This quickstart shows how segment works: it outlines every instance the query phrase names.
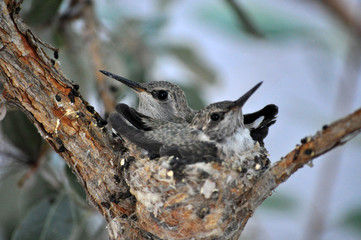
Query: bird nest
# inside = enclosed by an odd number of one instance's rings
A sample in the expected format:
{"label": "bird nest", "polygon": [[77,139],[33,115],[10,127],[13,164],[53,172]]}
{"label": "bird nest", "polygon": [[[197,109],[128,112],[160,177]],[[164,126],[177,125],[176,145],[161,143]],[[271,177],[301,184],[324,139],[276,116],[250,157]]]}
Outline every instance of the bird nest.
{"label": "bird nest", "polygon": [[178,160],[173,157],[162,157],[153,161],[146,157],[137,159],[129,163],[124,173],[126,181],[130,188],[130,192],[134,195],[137,201],[136,206],[137,226],[162,239],[232,239],[243,228],[242,219],[247,211],[247,194],[257,180],[269,166],[268,154],[266,149],[255,146],[249,154],[245,154],[241,165],[236,169],[232,169],[219,163],[212,162],[208,163],[201,162],[184,166],[181,171],[171,170],[171,163]]}

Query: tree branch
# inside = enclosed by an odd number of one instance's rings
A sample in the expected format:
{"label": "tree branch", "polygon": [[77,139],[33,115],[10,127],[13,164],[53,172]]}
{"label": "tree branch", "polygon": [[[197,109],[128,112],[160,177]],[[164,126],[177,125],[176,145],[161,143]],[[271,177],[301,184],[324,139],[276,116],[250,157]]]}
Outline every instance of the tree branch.
{"label": "tree branch", "polygon": [[[339,20],[347,26],[354,32],[357,34],[359,40],[361,37],[361,18],[359,14],[353,14],[350,8],[347,8],[347,7],[344,1],[334,0],[321,0],[320,2],[328,9],[337,16]],[[354,11],[356,13],[360,11]]]}
{"label": "tree branch", "polygon": [[109,234],[111,239],[140,239],[145,238],[162,239],[210,239],[238,239],[245,225],[255,210],[279,184],[285,181],[297,170],[316,157],[346,142],[361,129],[361,109],[334,123],[310,138],[303,139],[303,143],[281,160],[264,172],[255,167],[256,175],[230,170],[218,163],[201,163],[187,166],[186,176],[180,181],[174,179],[173,173],[166,168],[172,157],[162,158],[156,161],[150,161],[146,158],[139,158],[139,150],[125,147],[121,142],[114,143],[110,133],[103,127],[105,123],[89,104],[78,94],[78,86],[69,81],[60,70],[57,62],[49,58],[39,46],[38,40],[18,16],[19,7],[14,1],[0,2],[0,36],[1,40],[0,51],[0,80],[4,88],[1,99],[20,107],[36,126],[42,136],[58,154],[60,154],[75,173],[85,189],[89,200],[107,220],[109,224]]}
{"label": "tree branch", "polygon": [[[357,111],[329,125],[324,125],[322,130],[318,132],[312,137],[306,137],[301,140],[302,145],[297,145],[296,148],[279,161],[272,165],[272,167],[266,171],[264,175],[256,182],[247,199],[250,211],[254,211],[267,197],[271,195],[273,190],[288,179],[293,173],[319,156],[324,154],[338,146],[341,146],[361,132],[361,109],[358,109]],[[243,227],[248,220],[247,216],[244,217]]]}
{"label": "tree branch", "polygon": [[361,129],[361,109],[358,109],[357,111],[335,122],[329,126],[325,125],[323,130],[317,133],[312,137],[303,139],[303,144],[297,147],[283,159],[279,161],[273,166],[269,170],[274,177],[274,180],[278,185],[284,182],[296,171],[315,158],[327,152],[336,147],[344,144],[358,134]]}
{"label": "tree branch", "polygon": [[226,2],[234,12],[236,15],[236,16],[246,32],[258,38],[265,38],[265,37],[253,23],[249,17],[246,12],[241,6],[240,4],[237,4],[235,0],[226,0]]}
{"label": "tree branch", "polygon": [[[88,0],[72,0],[66,10],[62,14],[59,19],[60,29],[64,30],[71,27],[71,23],[80,19],[84,21],[85,25],[79,35],[87,53],[89,53],[89,62],[91,71],[96,80],[98,94],[103,103],[105,116],[108,116],[110,112],[114,110],[116,100],[110,90],[108,82],[105,81],[105,76],[99,72],[99,69],[105,69],[104,58],[103,59],[102,46],[99,37],[100,28],[96,16],[93,2]],[[70,35],[64,31],[66,37],[71,44],[72,42],[73,35]]]}
{"label": "tree branch", "polygon": [[[17,15],[21,7],[12,1],[0,1],[0,36],[1,40],[0,51],[0,80],[3,86],[2,99],[19,107],[30,119],[36,126],[42,136],[58,154],[62,156],[67,163],[73,170],[86,191],[90,203],[96,207],[109,222],[116,216],[123,216],[124,218],[116,221],[127,223],[125,217],[134,213],[134,198],[129,194],[129,190],[122,177],[118,175],[116,163],[123,149],[121,144],[114,145],[109,133],[104,127],[105,122],[79,94],[78,87],[65,77],[59,68],[59,64],[54,60],[49,58],[39,45],[39,41]],[[120,194],[131,197],[121,199],[117,198]]]}

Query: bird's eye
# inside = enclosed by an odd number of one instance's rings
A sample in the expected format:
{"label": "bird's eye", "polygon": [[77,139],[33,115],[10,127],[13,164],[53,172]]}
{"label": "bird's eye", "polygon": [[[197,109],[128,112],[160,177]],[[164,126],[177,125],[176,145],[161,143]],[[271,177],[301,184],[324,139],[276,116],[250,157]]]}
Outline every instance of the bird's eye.
{"label": "bird's eye", "polygon": [[221,117],[219,113],[212,113],[210,116],[211,120],[214,121],[218,121]]}
{"label": "bird's eye", "polygon": [[159,100],[166,100],[168,96],[168,93],[166,91],[162,90],[161,90],[157,92],[157,95],[156,95]]}

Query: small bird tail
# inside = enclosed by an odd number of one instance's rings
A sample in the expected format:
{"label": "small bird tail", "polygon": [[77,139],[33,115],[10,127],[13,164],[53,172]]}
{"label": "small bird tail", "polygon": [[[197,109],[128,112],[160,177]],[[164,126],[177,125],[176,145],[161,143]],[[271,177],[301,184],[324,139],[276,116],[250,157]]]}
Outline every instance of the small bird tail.
{"label": "small bird tail", "polygon": [[264,145],[263,141],[268,134],[269,127],[275,123],[276,121],[277,116],[278,112],[278,108],[277,106],[273,104],[269,104],[260,110],[256,112],[244,115],[244,123],[247,128],[250,129],[252,139],[258,141],[262,146]]}

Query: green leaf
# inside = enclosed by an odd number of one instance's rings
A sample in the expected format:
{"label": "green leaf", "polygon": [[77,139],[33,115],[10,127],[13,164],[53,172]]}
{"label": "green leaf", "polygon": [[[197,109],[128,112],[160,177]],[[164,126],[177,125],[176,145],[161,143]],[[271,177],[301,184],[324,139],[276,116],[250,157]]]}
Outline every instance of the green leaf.
{"label": "green leaf", "polygon": [[214,71],[206,65],[204,61],[196,54],[193,49],[187,46],[168,44],[169,45],[164,45],[164,51],[169,54],[173,55],[175,57],[190,70],[199,76],[199,78],[203,80],[208,83],[214,83],[216,80],[216,76]]}
{"label": "green leaf", "polygon": [[26,16],[26,22],[30,24],[42,24],[47,23],[51,20],[54,19],[62,2],[62,0],[45,0],[47,1],[39,0],[33,0],[32,3],[30,10]]}
{"label": "green leaf", "polygon": [[159,10],[164,11],[168,10],[168,9],[170,6],[171,5],[174,3],[174,0],[158,0],[157,3]]}
{"label": "green leaf", "polygon": [[65,165],[65,171],[69,184],[71,188],[76,194],[82,198],[80,199],[86,199],[86,193],[82,185],[80,184],[75,175],[69,167],[68,165]]}
{"label": "green leaf", "polygon": [[73,239],[76,240],[96,240],[103,239],[105,240],[109,238],[108,233],[106,229],[106,222],[103,216],[99,213],[94,211],[94,209],[90,209],[88,208],[87,210],[83,209],[79,215],[80,215],[80,221],[77,232]]}
{"label": "green leaf", "polygon": [[205,103],[201,95],[200,89],[194,86],[190,86],[192,87],[181,85],[183,86],[180,86],[184,91],[186,95],[188,104],[192,109],[196,109],[197,110],[203,108],[205,105]]}
{"label": "green leaf", "polygon": [[361,234],[361,206],[350,210],[343,218],[342,223],[342,225],[351,229]]}
{"label": "green leaf", "polygon": [[52,30],[52,44],[57,47],[62,49],[61,54],[62,56],[66,50],[65,50],[67,46],[65,45],[67,44],[66,40],[66,35],[63,30],[62,30],[59,28]]}
{"label": "green leaf", "polygon": [[159,35],[160,30],[165,26],[167,22],[167,18],[163,15],[159,14],[156,16],[155,16],[148,18],[141,22],[139,29],[142,35],[142,37],[147,38],[145,39],[152,37],[158,37]]}
{"label": "green leaf", "polygon": [[266,199],[262,205],[262,208],[270,210],[283,211],[289,211],[293,209],[296,205],[296,201],[290,196],[285,194],[279,193],[277,193]]}
{"label": "green leaf", "polygon": [[10,239],[13,232],[16,228],[22,218],[20,206],[21,206],[22,195],[21,194],[21,190],[17,184],[19,180],[23,175],[25,171],[21,170],[14,173],[5,178],[2,178],[0,182],[0,228],[1,230],[0,239]]}
{"label": "green leaf", "polygon": [[45,199],[33,208],[27,215],[14,233],[12,240],[32,240],[36,239],[43,240],[65,240],[70,239],[75,224],[73,213],[73,207],[70,198],[63,194],[58,196],[55,200],[49,199]]}
{"label": "green leaf", "polygon": [[[275,7],[271,5],[254,3],[241,4],[254,25],[263,33],[267,36],[272,38],[279,37],[288,38],[297,35],[297,36],[301,35],[310,34],[317,35],[317,29],[312,24],[308,24],[305,20],[290,13]],[[197,17],[209,25],[230,34],[245,34],[246,32],[242,31],[239,21],[232,10],[224,3],[218,2],[214,4],[203,5],[205,6],[197,11]]]}
{"label": "green leaf", "polygon": [[23,212],[27,212],[31,210],[35,206],[44,199],[52,196],[56,196],[59,190],[54,187],[48,179],[44,178],[46,174],[50,175],[53,174],[43,167],[48,164],[49,160],[47,159],[43,165],[30,177],[31,179],[26,180],[25,185],[21,190],[21,196],[20,194],[21,202],[21,209]]}
{"label": "green leaf", "polygon": [[41,147],[42,139],[40,135],[35,127],[25,115],[25,114],[18,110],[13,111],[8,111],[4,120],[0,122],[2,131],[6,138],[15,146],[26,154],[35,159],[38,155]]}
{"label": "green leaf", "polygon": [[258,27],[268,36],[273,37],[281,37],[286,38],[303,35],[317,34],[317,29],[312,25],[308,23],[303,19],[294,15],[294,14],[280,10],[270,5],[268,6],[264,6],[257,4],[252,4],[249,9],[249,15],[251,15],[253,20]]}

